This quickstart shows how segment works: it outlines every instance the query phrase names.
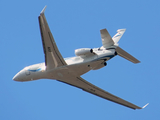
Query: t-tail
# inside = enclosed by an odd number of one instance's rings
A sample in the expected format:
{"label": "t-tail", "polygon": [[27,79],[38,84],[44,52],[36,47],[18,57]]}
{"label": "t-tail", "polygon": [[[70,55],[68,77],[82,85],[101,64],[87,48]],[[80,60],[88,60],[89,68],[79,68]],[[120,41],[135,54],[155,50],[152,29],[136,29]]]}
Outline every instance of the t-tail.
{"label": "t-tail", "polygon": [[141,62],[134,57],[118,46],[118,42],[126,30],[127,29],[118,29],[116,34],[111,38],[111,37],[107,30],[106,29],[102,29],[101,31],[100,29],[101,36],[103,47],[104,48],[115,48],[116,52],[116,54],[134,63],[138,63]]}

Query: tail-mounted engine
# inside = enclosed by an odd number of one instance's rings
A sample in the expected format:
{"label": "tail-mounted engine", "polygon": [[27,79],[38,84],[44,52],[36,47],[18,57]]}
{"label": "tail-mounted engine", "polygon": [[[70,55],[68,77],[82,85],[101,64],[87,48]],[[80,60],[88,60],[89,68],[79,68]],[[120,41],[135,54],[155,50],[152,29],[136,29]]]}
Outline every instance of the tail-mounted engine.
{"label": "tail-mounted engine", "polygon": [[78,56],[84,56],[89,55],[93,53],[93,49],[89,48],[83,48],[79,49],[76,49],[75,51],[75,55]]}

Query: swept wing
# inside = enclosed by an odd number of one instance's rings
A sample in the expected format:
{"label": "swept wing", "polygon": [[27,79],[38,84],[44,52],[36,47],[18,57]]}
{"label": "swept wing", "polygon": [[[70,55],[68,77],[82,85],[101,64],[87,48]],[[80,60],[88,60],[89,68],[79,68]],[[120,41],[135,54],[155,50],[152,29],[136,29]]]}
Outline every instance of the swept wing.
{"label": "swept wing", "polygon": [[54,39],[51,32],[45,17],[44,13],[46,6],[42,11],[39,17],[38,16],[39,22],[39,23],[41,35],[43,47],[44,52],[45,56],[45,60],[46,68],[47,70],[62,66],[66,65],[66,63],[63,58],[58,49]]}
{"label": "swept wing", "polygon": [[63,76],[63,79],[59,79],[58,81],[63,82],[68,84],[79,88],[85,91],[100,97],[113,102],[117,103],[130,108],[135,109],[142,109],[142,108],[131,103],[116,96],[108,92],[107,92],[104,90],[92,84],[80,77],[77,77],[73,75],[66,75],[68,76]]}

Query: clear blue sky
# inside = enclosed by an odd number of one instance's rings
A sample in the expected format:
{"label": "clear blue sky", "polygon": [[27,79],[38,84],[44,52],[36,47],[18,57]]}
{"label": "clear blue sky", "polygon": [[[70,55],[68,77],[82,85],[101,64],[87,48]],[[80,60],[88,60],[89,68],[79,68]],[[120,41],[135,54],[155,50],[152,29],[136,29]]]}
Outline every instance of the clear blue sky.
{"label": "clear blue sky", "polygon": [[[113,0],[99,0],[95,1],[83,0],[41,0],[37,1],[29,0],[25,1],[11,0],[1,0],[0,3],[0,39],[1,72],[0,79],[0,120],[83,120],[154,120],[160,120],[160,81],[159,77],[160,67],[160,46],[159,48],[160,40],[160,0],[136,0],[132,1],[124,0],[119,1]],[[90,72],[82,76],[83,78],[105,90],[137,105],[142,106],[149,102],[150,104],[145,109],[139,110],[133,110],[106,100],[85,92],[79,89],[53,80],[41,80],[30,82],[26,82],[22,83],[13,81],[12,78],[18,71],[29,65],[37,63],[44,62],[44,57],[39,28],[38,19],[38,15],[45,5],[48,5],[45,14],[49,25],[58,47],[63,57],[69,57],[74,56],[74,49],[86,47],[93,48],[102,46],[99,29],[107,28],[112,37],[115,34],[117,29],[123,28],[127,29],[125,33],[119,42],[120,46],[125,50],[140,60],[141,64],[134,64],[118,56],[109,61],[107,66],[99,70]]]}

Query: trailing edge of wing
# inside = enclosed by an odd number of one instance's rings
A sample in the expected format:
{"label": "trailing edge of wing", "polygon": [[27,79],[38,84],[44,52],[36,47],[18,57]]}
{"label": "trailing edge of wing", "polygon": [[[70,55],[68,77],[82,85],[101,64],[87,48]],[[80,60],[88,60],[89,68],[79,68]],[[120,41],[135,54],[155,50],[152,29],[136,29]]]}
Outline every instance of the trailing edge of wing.
{"label": "trailing edge of wing", "polygon": [[54,39],[51,32],[45,17],[44,12],[46,8],[46,5],[43,10],[41,12],[40,16],[38,17],[39,21],[39,23],[41,35],[43,47],[44,52],[45,56],[45,60],[46,68],[47,70],[51,69],[65,65],[66,65],[66,63],[63,58],[58,49]]}

